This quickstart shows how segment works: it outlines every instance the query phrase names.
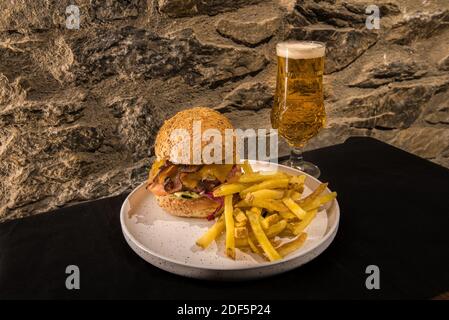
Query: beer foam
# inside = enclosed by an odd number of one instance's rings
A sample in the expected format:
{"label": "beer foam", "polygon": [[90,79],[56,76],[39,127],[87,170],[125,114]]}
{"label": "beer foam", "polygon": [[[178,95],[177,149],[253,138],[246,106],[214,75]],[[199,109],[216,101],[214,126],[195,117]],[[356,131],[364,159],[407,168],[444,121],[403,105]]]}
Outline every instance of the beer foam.
{"label": "beer foam", "polygon": [[277,44],[276,49],[277,55],[281,57],[295,59],[309,59],[323,57],[325,54],[325,45],[322,43],[310,41],[292,41],[290,42],[282,42]]}

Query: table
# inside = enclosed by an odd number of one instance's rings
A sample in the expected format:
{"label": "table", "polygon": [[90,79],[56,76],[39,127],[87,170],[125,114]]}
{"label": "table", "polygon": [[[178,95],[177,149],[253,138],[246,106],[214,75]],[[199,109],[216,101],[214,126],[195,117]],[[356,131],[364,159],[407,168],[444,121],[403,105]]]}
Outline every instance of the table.
{"label": "table", "polygon": [[[304,157],[319,165],[322,171],[322,181],[330,181],[330,188],[337,191],[341,210],[340,228],[335,240],[323,254],[311,262],[295,270],[271,278],[236,283],[203,281],[185,278],[162,271],[145,262],[128,247],[122,235],[119,220],[119,210],[125,195],[84,203],[43,214],[0,224],[0,298],[85,298],[202,299],[399,299],[428,299],[449,292],[449,170],[371,138],[354,137],[342,144],[308,152]],[[68,265],[77,265],[80,270],[80,290],[67,290],[65,283],[67,276],[65,270]],[[377,265],[380,271],[380,289],[367,290],[365,283],[368,276],[365,272],[368,265]]]}

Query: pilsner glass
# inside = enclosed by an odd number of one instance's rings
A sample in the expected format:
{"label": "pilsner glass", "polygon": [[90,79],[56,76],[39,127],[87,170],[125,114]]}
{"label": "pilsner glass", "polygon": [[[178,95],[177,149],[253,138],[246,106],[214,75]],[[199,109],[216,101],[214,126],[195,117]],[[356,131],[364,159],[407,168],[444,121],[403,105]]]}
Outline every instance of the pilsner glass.
{"label": "pilsner glass", "polygon": [[291,148],[290,158],[287,164],[315,177],[321,175],[318,166],[303,160],[302,151],[307,141],[318,133],[325,123],[325,113],[323,93],[323,81],[325,44],[311,41],[294,41],[278,43],[276,47],[278,66],[276,88],[274,103],[271,113],[272,128],[278,129],[280,135],[285,138]]}

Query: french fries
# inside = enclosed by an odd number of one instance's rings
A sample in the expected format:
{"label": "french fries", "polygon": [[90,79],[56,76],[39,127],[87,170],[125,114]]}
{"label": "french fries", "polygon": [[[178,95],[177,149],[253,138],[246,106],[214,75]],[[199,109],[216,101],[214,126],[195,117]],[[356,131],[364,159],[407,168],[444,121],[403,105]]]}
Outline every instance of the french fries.
{"label": "french fries", "polygon": [[251,207],[251,204],[247,201],[244,199],[240,201],[235,205],[235,208],[244,208]]}
{"label": "french fries", "polygon": [[240,248],[248,247],[249,245],[248,238],[236,238],[235,241],[235,247]]}
{"label": "french fries", "polygon": [[279,212],[280,216],[284,219],[288,221],[295,220],[297,219],[297,217],[289,211],[284,211],[286,212]]}
{"label": "french fries", "polygon": [[260,254],[260,251],[256,246],[253,241],[251,237],[248,237],[248,243],[250,247],[252,252],[256,254]]}
{"label": "french fries", "polygon": [[263,219],[262,218],[261,225],[265,231],[266,230],[271,226],[279,221],[279,215],[277,214],[273,214],[269,216]]}
{"label": "french fries", "polygon": [[284,191],[280,190],[265,189],[261,189],[263,190],[260,190],[253,192],[247,194],[246,197],[249,197],[249,199],[259,198],[260,199],[281,199],[284,195]]}
{"label": "french fries", "polygon": [[266,172],[262,172],[247,174],[240,176],[239,181],[241,183],[253,183],[260,182],[268,180],[277,179],[287,178],[286,174],[282,173],[283,172],[269,171],[264,171]]}
{"label": "french fries", "polygon": [[308,212],[307,212],[303,220],[295,225],[292,231],[295,235],[298,235],[303,232],[303,231],[311,222],[315,217],[317,213],[317,211],[316,209]]}
{"label": "french fries", "polygon": [[305,215],[306,215],[306,211],[301,208],[292,198],[284,198],[282,201],[290,210],[293,213],[301,220],[304,219]]}
{"label": "french fries", "polygon": [[265,234],[260,224],[258,214],[252,210],[248,210],[246,213],[249,219],[250,224],[253,232],[258,242],[264,251],[270,261],[278,260],[282,258],[272,245]]}
{"label": "french fries", "polygon": [[248,161],[249,160],[245,160],[243,164],[241,165],[245,174],[249,174],[253,173],[252,167],[251,166]]}
{"label": "french fries", "polygon": [[295,190],[290,189],[289,191],[288,189],[286,193],[285,191],[285,196],[288,197],[292,198],[295,201],[299,201],[302,195],[302,192],[299,192]]}
{"label": "french fries", "polygon": [[238,193],[245,189],[246,187],[245,185],[237,183],[233,183],[229,184],[223,184],[213,191],[213,196],[215,197],[219,197],[228,195]]}
{"label": "french fries", "polygon": [[336,198],[337,194],[336,192],[334,192],[324,195],[322,195],[318,197],[312,201],[304,205],[304,210],[308,211],[319,208],[322,205]]}
{"label": "french fries", "polygon": [[300,248],[303,245],[307,238],[307,234],[305,233],[301,233],[296,239],[288,243],[281,245],[278,249],[278,253],[283,257],[284,257]]}
{"label": "french fries", "polygon": [[235,260],[235,248],[234,229],[233,206],[232,202],[233,200],[233,196],[228,194],[225,198],[224,207],[225,205],[224,213],[225,217],[226,237],[226,255],[231,258]]}
{"label": "french fries", "polygon": [[322,183],[307,196],[303,197],[306,175],[293,176],[283,172],[254,172],[249,163],[246,161],[241,165],[245,173],[235,179],[216,188],[212,194],[216,197],[224,197],[224,209],[221,215],[206,233],[201,236],[195,243],[204,250],[223,233],[225,233],[225,252],[228,257],[236,259],[236,250],[251,250],[252,254],[261,255],[271,261],[278,260],[300,248],[305,242],[307,238],[305,231],[315,218],[321,206],[335,199],[337,195],[335,192],[324,193],[327,187],[327,183]]}
{"label": "french fries", "polygon": [[287,225],[287,221],[285,220],[280,220],[280,221],[272,225],[267,229],[265,233],[268,238],[272,238],[276,236],[280,233],[285,229]]}
{"label": "french fries", "polygon": [[277,236],[284,239],[291,239],[295,237],[295,236],[291,230],[291,223],[287,222],[287,225]]}
{"label": "french fries", "polygon": [[248,236],[248,232],[246,227],[236,227],[234,230],[234,236],[236,239],[240,239],[247,238]]}
{"label": "french fries", "polygon": [[235,220],[236,222],[241,224],[246,225],[247,219],[246,215],[238,208],[237,207],[234,211]]}
{"label": "french fries", "polygon": [[270,211],[276,211],[280,212],[285,211],[283,212],[288,211],[288,208],[280,201],[270,199],[266,200],[260,199],[255,199],[251,201],[247,201],[250,205],[255,207],[262,208],[266,209]]}
{"label": "french fries", "polygon": [[305,176],[306,175],[302,175],[300,176],[292,176],[289,180],[289,189],[301,192],[302,193],[304,188]]}
{"label": "french fries", "polygon": [[196,241],[196,244],[204,249],[208,247],[212,241],[213,241],[224,231],[225,227],[225,223],[223,217],[224,216],[221,216],[214,225],[210,228],[208,230],[203,236]]}
{"label": "french fries", "polygon": [[300,206],[304,207],[308,205],[314,200],[326,189],[327,185],[327,183],[323,183],[319,185],[313,192],[303,199],[300,200],[299,203]]}
{"label": "french fries", "polygon": [[286,188],[288,184],[288,178],[280,178],[282,179],[277,179],[267,180],[247,188],[240,192],[240,195],[243,199],[248,193],[260,190],[267,189]]}

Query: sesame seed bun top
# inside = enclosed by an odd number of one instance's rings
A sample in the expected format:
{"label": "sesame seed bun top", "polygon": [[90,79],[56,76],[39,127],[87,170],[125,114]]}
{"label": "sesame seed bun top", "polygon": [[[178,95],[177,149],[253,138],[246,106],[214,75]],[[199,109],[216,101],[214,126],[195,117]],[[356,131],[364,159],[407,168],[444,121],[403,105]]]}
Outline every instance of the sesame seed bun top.
{"label": "sesame seed bun top", "polygon": [[[186,110],[180,111],[171,118],[165,121],[158,133],[155,143],[155,152],[158,160],[169,160],[174,163],[187,164],[201,164],[199,163],[194,163],[194,151],[198,154],[198,150],[194,149],[193,137],[193,129],[195,121],[201,121],[201,135],[208,129],[216,129],[221,133],[222,147],[222,155],[221,159],[225,160],[225,129],[235,129],[228,119],[218,112],[206,107],[196,107]],[[190,159],[186,161],[186,156],[183,161],[180,155],[174,157],[172,150],[176,150],[180,149],[179,145],[179,135],[177,129],[184,129],[186,133],[190,136]],[[212,142],[212,138],[204,142],[200,135],[201,145],[201,150]],[[203,159],[202,155],[198,155],[202,163]],[[173,138],[178,136],[178,140]],[[235,155],[235,148],[233,148],[234,153]]]}

